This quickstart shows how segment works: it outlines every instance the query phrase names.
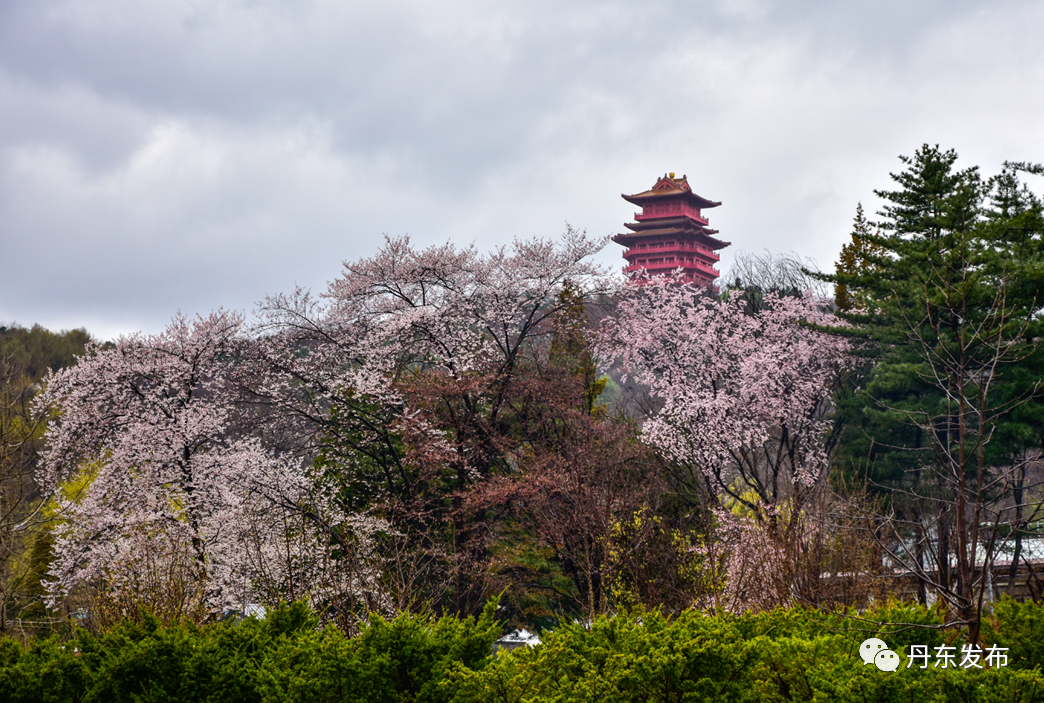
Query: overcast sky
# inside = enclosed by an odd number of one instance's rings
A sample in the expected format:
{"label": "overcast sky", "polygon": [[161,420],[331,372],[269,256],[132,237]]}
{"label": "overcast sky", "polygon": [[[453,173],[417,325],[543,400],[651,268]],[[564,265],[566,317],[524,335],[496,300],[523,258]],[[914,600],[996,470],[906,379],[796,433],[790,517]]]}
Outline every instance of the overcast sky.
{"label": "overcast sky", "polygon": [[[322,290],[345,261],[371,255],[388,235],[408,234],[419,245],[451,241],[487,249],[521,237],[555,237],[569,224],[600,236],[621,231],[635,210],[619,194],[644,191],[664,172],[686,173],[695,191],[724,205],[708,213],[730,247],[721,253],[724,272],[736,251],[793,251],[829,270],[848,234],[857,201],[876,211],[873,189],[890,187],[889,172],[902,168],[897,158],[929,142],[959,151],[961,162],[994,174],[1005,159],[1044,162],[1044,3],[1018,0],[878,0],[860,3],[819,0],[548,2],[543,0],[390,2],[331,0],[0,0],[0,323],[41,324],[54,329],[84,326],[101,339],[136,330],[159,331],[176,311],[206,313],[221,306],[248,311],[262,296],[300,285]],[[621,248],[611,243],[601,258],[619,268]]]}

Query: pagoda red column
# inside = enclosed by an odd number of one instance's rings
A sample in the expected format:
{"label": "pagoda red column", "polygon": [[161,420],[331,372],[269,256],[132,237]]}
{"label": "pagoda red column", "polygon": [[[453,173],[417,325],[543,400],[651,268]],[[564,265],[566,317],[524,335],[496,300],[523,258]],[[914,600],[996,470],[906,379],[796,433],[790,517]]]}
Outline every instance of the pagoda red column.
{"label": "pagoda red column", "polygon": [[679,180],[671,173],[659,179],[650,190],[632,195],[621,195],[625,200],[642,208],[642,212],[635,214],[635,222],[624,224],[631,232],[617,234],[612,240],[627,248],[622,257],[628,262],[624,273],[631,274],[644,270],[652,275],[671,274],[679,269],[683,280],[709,287],[720,274],[714,265],[721,259],[715,252],[731,244],[713,237],[719,231],[709,228],[709,221],[701,211],[719,206],[720,202],[711,201],[693,193],[684,174]]}

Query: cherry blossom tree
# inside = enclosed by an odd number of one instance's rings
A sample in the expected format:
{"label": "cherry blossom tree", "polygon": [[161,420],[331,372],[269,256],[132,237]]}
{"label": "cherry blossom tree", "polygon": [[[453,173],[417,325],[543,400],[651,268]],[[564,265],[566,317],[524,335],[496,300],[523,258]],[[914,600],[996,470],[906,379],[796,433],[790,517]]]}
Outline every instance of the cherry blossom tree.
{"label": "cherry blossom tree", "polygon": [[[694,287],[659,277],[628,288],[620,298],[617,315],[606,318],[600,332],[599,355],[608,362],[619,364],[633,380],[647,387],[661,405],[643,426],[642,436],[684,470],[679,473],[678,490],[714,495],[725,509],[760,526],[759,538],[751,538],[751,531],[730,525],[722,534],[733,534],[743,546],[734,553],[746,557],[761,547],[767,563],[778,564],[781,549],[792,567],[815,558],[815,545],[810,539],[806,521],[830,459],[825,437],[830,429],[830,402],[840,370],[847,364],[848,341],[816,330],[814,326],[837,324],[821,302],[811,297],[764,296],[755,312],[739,294],[717,299]],[[811,576],[796,567],[781,579],[764,579],[782,584],[778,591],[782,599],[804,579],[819,576],[813,562]],[[733,605],[740,608],[752,602],[736,589]],[[739,564],[730,567],[734,575],[745,571]]]}
{"label": "cherry blossom tree", "polygon": [[253,362],[243,367],[244,385],[258,402],[267,405],[268,428],[301,440],[316,456],[315,473],[348,510],[375,510],[388,518],[429,557],[421,559],[435,604],[467,613],[480,605],[489,585],[484,579],[488,540],[485,516],[466,512],[462,495],[492,474],[511,471],[522,438],[515,401],[525,392],[524,371],[534,348],[546,348],[553,331],[548,322],[562,305],[558,295],[566,284],[588,292],[608,286],[605,273],[588,259],[606,243],[571,229],[556,241],[519,241],[486,254],[448,244],[416,250],[407,238],[390,238],[374,258],[349,263],[321,298],[302,290],[268,299],[262,306],[256,344],[249,350]]}
{"label": "cherry blossom tree", "polygon": [[166,616],[202,619],[245,602],[307,597],[349,628],[351,619],[367,611],[422,606],[413,592],[419,585],[441,605],[469,612],[490,590],[483,577],[489,537],[486,517],[464,510],[464,494],[491,474],[510,471],[526,438],[519,419],[520,398],[532,397],[535,389],[521,379],[534,349],[547,349],[561,289],[591,290],[606,286],[604,274],[586,259],[604,244],[570,229],[560,241],[522,241],[485,255],[448,245],[416,251],[406,239],[391,239],[376,257],[349,264],[319,299],[302,290],[266,300],[252,329],[239,314],[220,312],[193,320],[179,314],[163,334],[125,336],[111,350],[93,346],[77,366],[50,376],[40,404],[54,412],[39,478],[57,513],[50,602],[83,592],[119,615],[143,603]]}
{"label": "cherry blossom tree", "polygon": [[243,316],[223,311],[195,320],[179,314],[162,335],[122,337],[111,350],[92,346],[78,364],[49,377],[40,403],[57,411],[48,431],[48,447],[43,457],[39,480],[53,498],[58,517],[50,586],[52,606],[74,591],[90,591],[120,611],[135,612],[137,603],[149,606],[166,617],[188,616],[198,620],[267,595],[269,600],[308,596],[315,579],[316,521],[272,521],[275,511],[301,513],[301,505],[330,521],[326,507],[314,496],[299,459],[276,457],[256,439],[237,432],[238,398],[229,381],[229,369],[245,342]]}

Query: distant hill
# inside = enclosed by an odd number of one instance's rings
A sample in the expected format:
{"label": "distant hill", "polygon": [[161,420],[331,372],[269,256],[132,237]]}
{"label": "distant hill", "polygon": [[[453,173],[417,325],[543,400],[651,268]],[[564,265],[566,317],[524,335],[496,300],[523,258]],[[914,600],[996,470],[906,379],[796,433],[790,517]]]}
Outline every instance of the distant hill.
{"label": "distant hill", "polygon": [[15,324],[10,327],[0,326],[0,363],[18,369],[34,382],[40,379],[50,370],[57,370],[74,364],[77,356],[84,355],[87,343],[94,340],[84,328],[52,332],[38,324],[34,324],[30,329]]}

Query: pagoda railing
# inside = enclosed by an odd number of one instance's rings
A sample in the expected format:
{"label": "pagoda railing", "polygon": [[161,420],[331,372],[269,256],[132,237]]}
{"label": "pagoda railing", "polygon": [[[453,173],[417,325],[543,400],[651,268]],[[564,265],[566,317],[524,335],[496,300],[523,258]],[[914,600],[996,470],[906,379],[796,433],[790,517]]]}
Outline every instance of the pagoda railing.
{"label": "pagoda railing", "polygon": [[686,216],[704,225],[709,225],[709,219],[701,215],[696,215],[690,212],[673,212],[669,213],[660,213],[650,214],[634,213],[634,220],[641,221],[655,219],[670,219],[672,218]]}
{"label": "pagoda railing", "polygon": [[703,262],[686,263],[684,262],[661,262],[651,263],[648,262],[644,263],[633,263],[624,268],[627,271],[636,271],[644,269],[651,272],[655,271],[659,272],[672,271],[679,268],[686,269],[696,269],[707,273],[712,274],[716,277],[720,275],[719,271],[715,268]]}
{"label": "pagoda railing", "polygon": [[719,258],[711,248],[698,244],[687,244],[683,243],[670,245],[666,244],[657,243],[652,244],[633,246],[627,252],[631,253],[652,250],[661,250],[698,251],[706,253],[717,258]]}
{"label": "pagoda railing", "polygon": [[669,274],[680,268],[684,271],[694,272],[712,279],[720,277],[720,272],[716,269],[708,267],[703,267],[657,266],[631,265],[623,269],[625,273],[633,273],[645,270],[651,275],[660,275]]}

